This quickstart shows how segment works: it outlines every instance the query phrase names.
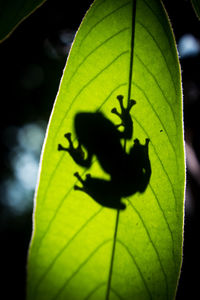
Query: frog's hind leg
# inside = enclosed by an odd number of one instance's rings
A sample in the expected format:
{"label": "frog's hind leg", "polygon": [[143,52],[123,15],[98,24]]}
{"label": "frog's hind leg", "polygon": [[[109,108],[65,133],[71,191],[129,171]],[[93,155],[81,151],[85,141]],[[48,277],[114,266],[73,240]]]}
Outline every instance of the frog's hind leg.
{"label": "frog's hind leg", "polygon": [[76,190],[85,192],[88,195],[92,198],[97,202],[103,206],[111,208],[118,209],[122,210],[126,208],[125,204],[121,202],[121,198],[115,190],[115,187],[112,182],[102,179],[97,178],[93,178],[90,174],[86,174],[86,178],[84,181],[82,178],[77,171],[74,175],[83,186],[84,187],[82,187],[75,185],[74,188]]}
{"label": "frog's hind leg", "polygon": [[[137,177],[135,178],[136,190],[142,193],[145,191],[149,183],[151,175],[151,165],[148,152],[148,148],[150,140],[151,139],[146,138],[145,145],[139,143],[141,142],[137,139],[134,140],[134,142],[133,146],[130,150],[130,160],[132,161],[131,166],[132,164],[132,173],[134,168],[135,172],[136,174],[137,172]],[[130,173],[131,175],[131,170]]]}

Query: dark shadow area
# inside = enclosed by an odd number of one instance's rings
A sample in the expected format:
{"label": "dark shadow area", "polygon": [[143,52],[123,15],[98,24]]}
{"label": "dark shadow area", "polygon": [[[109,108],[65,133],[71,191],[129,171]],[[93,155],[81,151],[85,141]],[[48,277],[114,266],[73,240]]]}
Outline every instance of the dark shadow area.
{"label": "dark shadow area", "polygon": [[[1,284],[0,299],[12,300],[16,299],[25,300],[27,254],[32,232],[32,217],[35,182],[36,178],[32,179],[31,173],[36,173],[35,164],[38,168],[41,147],[35,128],[42,132],[42,139],[56,96],[68,53],[76,31],[86,11],[91,4],[90,0],[79,1],[77,9],[77,2],[62,0],[58,2],[54,0],[49,0],[21,23],[11,36],[0,45],[0,75],[1,81],[0,86],[1,90],[0,97],[1,101],[0,118],[0,204],[0,246],[1,268]],[[22,170],[27,180],[22,185]],[[30,140],[24,132],[28,133]],[[23,134],[23,146],[22,143],[22,132]]]}
{"label": "dark shadow area", "polygon": [[[125,205],[121,201],[122,197],[128,197],[138,192],[143,193],[148,185],[151,174],[151,167],[148,152],[149,139],[146,139],[145,145],[140,144],[139,140],[135,138],[133,146],[130,149],[129,153],[126,152],[126,139],[133,139],[133,123],[130,113],[131,107],[137,103],[133,100],[129,100],[126,109],[123,104],[123,96],[119,95],[117,98],[119,102],[121,111],[119,113],[115,107],[110,111],[120,118],[121,122],[119,125],[115,125],[100,112],[90,113],[92,112],[83,112],[79,113],[75,116],[74,125],[76,134],[78,141],[78,147],[75,148],[71,139],[71,133],[64,134],[69,144],[68,149],[58,144],[58,150],[68,152],[74,161],[80,166],[87,168],[91,167],[93,155],[95,155],[101,167],[106,173],[110,175],[110,180],[93,177],[91,174],[87,174],[84,181],[78,173],[74,174],[78,180],[82,185],[82,187],[75,185],[73,189],[85,192],[101,205],[112,208],[119,209],[125,209]],[[87,150],[87,156],[85,159],[85,153],[82,147]],[[119,127],[123,127],[123,131],[118,130]]]}

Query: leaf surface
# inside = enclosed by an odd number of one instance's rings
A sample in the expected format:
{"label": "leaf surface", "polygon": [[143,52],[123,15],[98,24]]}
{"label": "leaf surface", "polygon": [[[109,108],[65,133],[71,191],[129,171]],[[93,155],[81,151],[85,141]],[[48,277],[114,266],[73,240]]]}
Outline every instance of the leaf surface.
{"label": "leaf surface", "polygon": [[[96,0],[88,11],[78,31],[70,53],[50,120],[42,154],[40,176],[36,196],[34,219],[34,229],[28,264],[28,300],[95,299],[174,299],[182,259],[183,207],[185,177],[182,120],[182,99],[180,79],[180,71],[174,37],[165,11],[160,0],[147,1],[143,0]],[[68,146],[64,134],[71,131],[74,138],[73,120],[77,112],[101,110],[115,125],[118,120],[110,111],[117,103],[115,97],[121,93],[126,99],[131,98],[138,102],[131,111],[134,127],[134,137],[144,144],[146,138],[150,139],[149,150],[152,172],[149,185],[143,194],[137,193],[123,200],[127,208],[121,212],[100,205],[86,194],[73,188],[77,181],[73,174],[78,171],[84,178],[86,170],[78,166],[67,153],[57,151],[58,143]],[[95,159],[89,172],[96,177],[105,178],[104,173]]]}
{"label": "leaf surface", "polygon": [[47,0],[0,0],[0,42],[1,42],[8,37],[21,22]]}
{"label": "leaf surface", "polygon": [[198,17],[199,20],[200,18],[200,1],[198,0],[191,0],[192,5],[197,17]]}

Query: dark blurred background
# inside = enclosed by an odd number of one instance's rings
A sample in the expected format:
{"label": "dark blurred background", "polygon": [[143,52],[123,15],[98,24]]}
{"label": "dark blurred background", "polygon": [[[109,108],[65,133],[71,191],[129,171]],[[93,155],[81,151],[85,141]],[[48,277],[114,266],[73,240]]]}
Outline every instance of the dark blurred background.
{"label": "dark blurred background", "polygon": [[[0,241],[1,299],[25,299],[25,281],[27,252],[31,236],[32,226],[32,217],[33,197],[37,174],[40,153],[47,124],[58,89],[63,70],[74,35],[85,13],[91,4],[91,0],[78,1],[54,0],[48,0],[44,5],[22,23],[15,31],[0,47],[0,87],[1,91],[0,144],[1,157],[0,164]],[[183,78],[185,134],[187,155],[187,180],[183,263],[178,291],[176,299],[197,299],[199,294],[198,279],[198,247],[199,209],[200,175],[200,138],[199,134],[200,124],[200,30],[200,24],[191,6],[190,1],[184,0],[177,1],[165,0],[165,4],[172,23],[179,51]]]}

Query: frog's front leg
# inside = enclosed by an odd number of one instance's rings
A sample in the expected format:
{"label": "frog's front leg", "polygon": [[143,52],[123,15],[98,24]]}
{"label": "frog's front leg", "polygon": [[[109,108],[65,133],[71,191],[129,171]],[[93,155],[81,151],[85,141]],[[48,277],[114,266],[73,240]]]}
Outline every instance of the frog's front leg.
{"label": "frog's front leg", "polygon": [[124,107],[123,101],[123,97],[122,95],[118,95],[117,98],[119,102],[121,111],[121,113],[118,112],[116,108],[114,108],[110,111],[113,113],[117,115],[121,120],[122,121],[117,127],[123,126],[124,127],[124,131],[122,133],[122,138],[129,139],[131,139],[133,134],[133,124],[132,119],[130,113],[132,106],[136,104],[136,101],[131,99],[128,100],[128,104],[127,107]]}
{"label": "frog's front leg", "polygon": [[63,136],[68,140],[69,144],[69,146],[68,148],[64,147],[60,144],[58,144],[58,151],[64,151],[68,152],[73,159],[78,165],[89,168],[91,165],[92,154],[88,153],[88,155],[87,159],[85,159],[85,155],[80,143],[81,142],[78,142],[78,146],[75,148],[71,139],[71,133],[67,133]]}

